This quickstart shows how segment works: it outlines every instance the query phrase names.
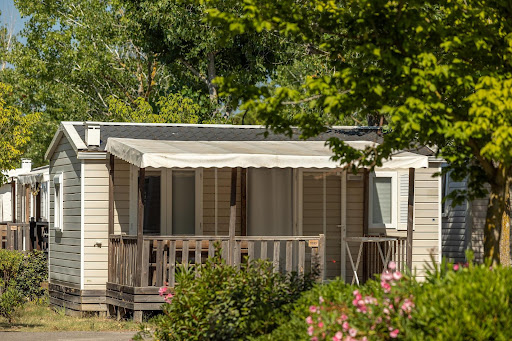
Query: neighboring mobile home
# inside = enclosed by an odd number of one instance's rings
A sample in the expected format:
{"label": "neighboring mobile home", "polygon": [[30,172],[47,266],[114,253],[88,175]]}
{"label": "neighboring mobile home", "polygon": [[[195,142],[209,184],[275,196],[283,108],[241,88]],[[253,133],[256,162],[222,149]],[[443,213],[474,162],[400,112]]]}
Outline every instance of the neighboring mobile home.
{"label": "neighboring mobile home", "polygon": [[[20,168],[5,172],[7,181],[4,185],[0,187],[0,248],[18,249],[28,250],[33,248],[42,249],[46,249],[46,242],[45,238],[48,227],[48,223],[50,210],[49,203],[49,166],[45,166],[33,169],[31,169],[32,164],[30,159],[22,159],[22,164]],[[25,237],[30,235],[31,242]]]}
{"label": "neighboring mobile home", "polygon": [[434,174],[440,171],[440,163],[429,148],[398,152],[373,173],[362,169],[356,174],[347,172],[330,159],[331,153],[324,143],[329,137],[337,137],[358,149],[382,141],[379,131],[373,128],[335,127],[312,140],[300,141],[296,133],[293,138],[272,134],[265,137],[266,128],[258,126],[62,122],[46,154],[50,164],[50,298],[52,305],[66,307],[66,312],[107,311],[107,305],[135,311],[137,320],[141,318],[141,311],[159,309],[161,302],[157,294],[159,285],[173,285],[175,263],[180,261],[199,264],[213,252],[213,243],[217,241],[223,246],[224,256],[234,265],[240,264],[244,255],[254,258],[270,258],[278,270],[304,272],[316,262],[325,280],[341,276],[350,281],[382,271],[382,265],[392,258],[404,268],[406,263],[416,269],[419,277],[424,276],[424,263],[430,260],[430,254],[439,262],[441,241],[441,181]]}

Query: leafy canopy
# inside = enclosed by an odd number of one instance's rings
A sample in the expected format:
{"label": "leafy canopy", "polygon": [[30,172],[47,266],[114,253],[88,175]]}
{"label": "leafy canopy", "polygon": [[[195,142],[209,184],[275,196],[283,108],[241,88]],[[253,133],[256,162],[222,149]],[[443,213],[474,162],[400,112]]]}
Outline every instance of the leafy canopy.
{"label": "leafy canopy", "polygon": [[[4,83],[0,83],[0,171],[6,171],[18,167],[18,161],[28,144],[31,136],[34,132],[32,129],[34,124],[41,118],[39,113],[24,115],[17,106],[7,105],[7,99],[12,93],[12,88]],[[4,181],[3,174],[0,178],[0,183]]]}

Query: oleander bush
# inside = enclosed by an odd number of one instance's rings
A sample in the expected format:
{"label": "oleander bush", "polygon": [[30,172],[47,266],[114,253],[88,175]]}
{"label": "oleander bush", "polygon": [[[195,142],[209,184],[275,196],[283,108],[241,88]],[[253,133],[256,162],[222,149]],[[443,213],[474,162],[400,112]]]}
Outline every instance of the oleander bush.
{"label": "oleander bush", "polygon": [[318,286],[307,292],[293,304],[289,318],[271,333],[257,338],[261,340],[327,340],[331,341],[348,340],[386,340],[391,339],[416,340],[512,340],[512,330],[510,322],[512,318],[512,267],[491,267],[487,264],[476,265],[471,262],[464,264],[452,264],[444,261],[440,264],[431,263],[425,282],[419,282],[394,270],[393,266],[380,276],[380,281],[370,281],[359,287],[347,285],[341,280]]}
{"label": "oleander bush", "polygon": [[44,252],[35,250],[24,255],[21,267],[21,269],[18,275],[16,283],[17,288],[24,294],[24,296],[31,300],[38,300],[44,297],[47,292],[47,290],[41,286],[41,283],[47,281],[48,277],[48,264]]}
{"label": "oleander bush", "polygon": [[240,270],[228,265],[218,255],[196,270],[192,267],[181,267],[177,274],[177,285],[173,294],[166,287],[159,290],[166,302],[163,306],[163,314],[153,319],[157,327],[152,337],[159,340],[229,340],[246,339],[271,332],[286,313],[285,305],[298,299],[303,292],[312,288],[313,277],[300,277],[293,274],[287,276],[273,272],[272,263],[264,261],[252,261],[241,265]]}

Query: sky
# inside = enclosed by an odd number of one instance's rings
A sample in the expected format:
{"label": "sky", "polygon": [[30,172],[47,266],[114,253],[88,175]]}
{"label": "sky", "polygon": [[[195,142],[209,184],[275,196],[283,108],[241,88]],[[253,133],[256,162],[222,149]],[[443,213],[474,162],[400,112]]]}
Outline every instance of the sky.
{"label": "sky", "polygon": [[13,21],[14,23],[14,28],[15,34],[20,32],[23,27],[24,20],[22,20],[18,11],[14,5],[14,0],[0,0],[0,13],[1,11],[0,21],[2,25],[10,26]]}

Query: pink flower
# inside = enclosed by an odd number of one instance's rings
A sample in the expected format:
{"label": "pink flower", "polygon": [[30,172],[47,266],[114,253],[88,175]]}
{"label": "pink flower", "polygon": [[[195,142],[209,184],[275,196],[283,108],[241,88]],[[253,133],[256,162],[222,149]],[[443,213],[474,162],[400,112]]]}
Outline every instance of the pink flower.
{"label": "pink flower", "polygon": [[337,331],[339,332],[336,332],[335,336],[333,337],[335,337],[339,340],[342,340],[343,335],[341,331]]}
{"label": "pink flower", "polygon": [[454,271],[458,271],[459,269],[459,265],[458,264],[454,264],[453,269]]}
{"label": "pink flower", "polygon": [[383,288],[385,293],[389,293],[391,289],[391,287],[389,283],[382,281],[381,283],[381,287]]}
{"label": "pink flower", "polygon": [[313,305],[312,304],[309,308],[309,310],[311,313],[315,313],[317,311],[317,307]]}
{"label": "pink flower", "polygon": [[397,281],[401,279],[402,277],[402,275],[400,271],[397,271],[393,273],[393,279]]}
{"label": "pink flower", "polygon": [[379,316],[379,318],[378,316],[375,322],[378,324],[380,324],[382,321],[382,317]]}
{"label": "pink flower", "polygon": [[311,316],[308,316],[306,319],[306,323],[311,325],[312,323],[313,325],[313,321]]}
{"label": "pink flower", "polygon": [[384,281],[391,281],[393,279],[393,275],[389,272],[387,271],[382,274],[381,279]]}
{"label": "pink flower", "polygon": [[342,325],[343,330],[345,331],[349,330],[350,327],[348,322],[346,320]]}
{"label": "pink flower", "polygon": [[390,309],[384,308],[383,311],[385,314],[389,315],[390,311],[388,310]]}
{"label": "pink flower", "polygon": [[341,317],[342,320],[345,321],[348,319],[348,316],[344,314],[342,314]]}
{"label": "pink flower", "polygon": [[160,290],[158,291],[160,296],[163,296],[167,290],[167,289],[166,287],[162,287],[158,289]]}
{"label": "pink flower", "polygon": [[393,270],[397,269],[396,268],[396,263],[394,261],[390,261],[388,265],[388,269]]}
{"label": "pink flower", "polygon": [[319,302],[320,304],[324,303],[324,300],[322,296],[319,297]]}
{"label": "pink flower", "polygon": [[361,341],[368,341],[368,339],[365,335],[364,337],[362,337]]}
{"label": "pink flower", "polygon": [[318,337],[314,336],[315,337],[311,337],[310,341],[318,341]]}
{"label": "pink flower", "polygon": [[394,330],[390,332],[390,337],[393,338],[397,338],[399,333],[399,330],[397,329]]}
{"label": "pink flower", "polygon": [[349,333],[349,334],[351,337],[355,337],[357,334],[357,330],[353,328],[350,328]]}
{"label": "pink flower", "polygon": [[320,328],[323,328],[324,326],[324,324],[321,320],[318,324],[319,329]]}
{"label": "pink flower", "polygon": [[166,302],[170,304],[172,301],[172,299],[174,295],[171,293],[170,293],[166,295],[165,300]]}
{"label": "pink flower", "polygon": [[314,331],[314,327],[313,326],[309,326],[311,327],[308,327],[307,331],[309,336],[312,336]]}

